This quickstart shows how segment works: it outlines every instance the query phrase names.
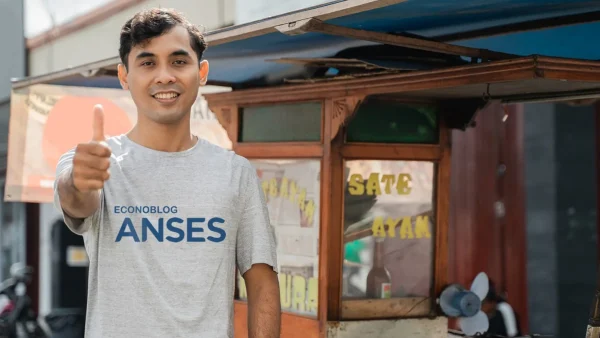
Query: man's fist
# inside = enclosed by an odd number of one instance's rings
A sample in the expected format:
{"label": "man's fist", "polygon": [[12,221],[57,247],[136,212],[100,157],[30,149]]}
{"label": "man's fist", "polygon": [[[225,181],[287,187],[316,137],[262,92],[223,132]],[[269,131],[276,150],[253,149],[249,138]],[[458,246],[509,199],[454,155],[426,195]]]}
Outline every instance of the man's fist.
{"label": "man's fist", "polygon": [[104,113],[101,105],[95,105],[94,110],[93,124],[92,126],[93,134],[91,142],[78,144],[73,158],[72,177],[73,184],[76,189],[81,192],[89,192],[95,190],[102,189],[105,181],[109,179],[109,171],[111,151],[105,142],[104,127]]}

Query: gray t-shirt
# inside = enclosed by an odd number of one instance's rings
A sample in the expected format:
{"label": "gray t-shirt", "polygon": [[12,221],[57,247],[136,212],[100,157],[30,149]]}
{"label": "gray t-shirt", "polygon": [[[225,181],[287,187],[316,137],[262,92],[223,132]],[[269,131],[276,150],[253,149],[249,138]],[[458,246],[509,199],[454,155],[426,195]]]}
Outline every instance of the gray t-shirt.
{"label": "gray t-shirt", "polygon": [[[151,337],[214,338],[233,337],[233,303],[236,264],[242,275],[255,263],[267,263],[277,271],[276,242],[261,187],[255,170],[248,160],[232,152],[201,139],[189,150],[175,153],[155,151],[135,143],[126,136],[122,135],[106,140],[112,151],[110,171],[111,176],[102,189],[102,205],[96,213],[82,222],[72,219],[63,212],[65,222],[72,231],[83,236],[89,260],[88,304],[86,323],[86,338],[116,338]],[[62,156],[57,167],[57,174],[71,167],[74,149]],[[55,186],[54,205],[62,212]]]}

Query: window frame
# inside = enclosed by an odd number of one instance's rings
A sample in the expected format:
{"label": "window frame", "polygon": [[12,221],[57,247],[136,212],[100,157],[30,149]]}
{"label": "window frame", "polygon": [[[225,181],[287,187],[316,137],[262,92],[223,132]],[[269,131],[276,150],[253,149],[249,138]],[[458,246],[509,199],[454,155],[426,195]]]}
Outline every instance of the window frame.
{"label": "window frame", "polygon": [[[212,94],[207,97],[211,109],[229,134],[234,152],[249,159],[321,159],[321,201],[320,210],[318,311],[317,318],[286,312],[282,316],[282,328],[300,325],[291,323],[297,319],[301,320],[306,337],[319,335],[317,323],[355,319],[370,319],[428,317],[438,315],[435,303],[436,296],[447,283],[447,228],[449,208],[448,202],[449,194],[450,145],[449,134],[440,112],[437,144],[346,143],[345,125],[360,103],[364,102],[365,95],[346,95],[330,97],[315,95],[302,100],[286,95],[270,95],[261,99],[249,100],[241,90],[238,97],[231,95],[236,93]],[[352,159],[432,161],[436,167],[436,187],[434,191],[435,227],[432,232],[433,250],[432,293],[427,300],[411,298],[395,298],[388,300],[342,300],[343,224],[343,161]],[[238,143],[240,111],[239,107],[302,102],[307,101],[322,101],[321,142],[272,142],[266,143],[248,142]],[[437,104],[437,100],[417,100],[393,96],[392,99],[412,104]],[[236,299],[235,304],[236,313],[247,313],[247,302]],[[412,309],[409,314],[406,309]],[[238,328],[244,330],[245,326]]]}
{"label": "window frame", "polygon": [[[323,100],[314,99],[316,100],[312,100],[276,101],[268,103],[252,103],[240,105],[238,107],[238,123],[236,139],[238,144],[243,145],[264,145],[281,144],[294,146],[296,147],[304,145],[314,145],[323,143],[323,127],[324,105]],[[245,108],[252,108],[267,107],[281,105],[286,105],[305,104],[307,103],[315,103],[319,104],[321,108],[320,115],[321,124],[320,133],[320,137],[318,141],[266,141],[262,142],[254,141],[240,141],[240,134],[242,131],[243,126],[242,121],[242,117]]]}
{"label": "window frame", "polygon": [[[321,310],[320,305],[321,283],[321,279],[320,275],[321,271],[321,246],[322,242],[321,240],[323,221],[322,217],[323,213],[322,209],[323,205],[322,199],[323,197],[323,159],[320,157],[296,157],[292,158],[288,157],[266,157],[257,152],[256,156],[244,156],[249,160],[288,160],[292,159],[311,160],[317,160],[320,164],[320,178],[319,195],[320,201],[319,212],[317,220],[319,225],[319,252],[318,254],[319,268],[317,277],[319,281],[318,292],[318,296],[319,302],[317,308],[317,312],[316,316],[311,316],[282,310],[282,321],[286,318],[292,320],[295,318],[307,320],[318,321],[319,315]],[[247,301],[234,298],[235,308],[244,309],[243,311],[247,311]],[[237,281],[238,272],[236,267],[235,277],[236,275],[235,288],[236,292],[235,297],[238,297],[237,293],[238,291],[238,279]]]}
{"label": "window frame", "polygon": [[[442,111],[443,107],[439,103],[434,100],[409,98],[401,96],[386,94],[388,95],[368,95],[361,103],[361,105],[366,103],[366,99],[371,99],[390,102],[393,102],[410,106],[416,106],[431,107],[436,109],[438,114],[436,127],[438,132],[438,138],[436,142],[426,143],[421,143],[413,142],[415,143],[401,142],[388,143],[380,142],[367,142],[349,141],[347,133],[344,133],[344,144],[346,145],[350,144],[354,145],[369,144],[386,145],[390,146],[401,145],[415,146],[428,145],[437,145],[442,141],[439,139],[441,124],[443,117]],[[356,113],[358,113],[359,105],[356,109]],[[348,121],[348,125],[352,122]]]}

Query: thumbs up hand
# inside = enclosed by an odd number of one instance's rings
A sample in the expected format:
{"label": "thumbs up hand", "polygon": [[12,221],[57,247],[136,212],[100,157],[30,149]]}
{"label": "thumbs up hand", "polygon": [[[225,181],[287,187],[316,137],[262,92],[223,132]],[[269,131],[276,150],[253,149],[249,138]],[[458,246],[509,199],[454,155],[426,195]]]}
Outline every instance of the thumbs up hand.
{"label": "thumbs up hand", "polygon": [[77,145],[73,159],[72,176],[73,187],[80,192],[85,193],[104,188],[104,183],[110,176],[109,171],[111,151],[105,142],[104,125],[104,113],[101,105],[94,106],[94,114],[92,128],[92,141],[85,143],[81,143]]}

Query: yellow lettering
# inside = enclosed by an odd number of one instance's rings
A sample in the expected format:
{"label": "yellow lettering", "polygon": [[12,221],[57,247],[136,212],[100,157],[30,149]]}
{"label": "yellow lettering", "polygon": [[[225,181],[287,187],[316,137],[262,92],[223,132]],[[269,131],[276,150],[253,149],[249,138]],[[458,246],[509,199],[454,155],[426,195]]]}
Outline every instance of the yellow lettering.
{"label": "yellow lettering", "polygon": [[275,197],[277,196],[277,182],[276,178],[272,178],[269,182],[269,195],[274,198]]}
{"label": "yellow lettering", "polygon": [[349,193],[352,195],[363,195],[364,193],[364,182],[362,176],[359,174],[354,174],[352,175],[351,175],[348,183],[349,187]]}
{"label": "yellow lettering", "polygon": [[395,238],[396,236],[396,227],[398,223],[403,219],[401,218],[399,218],[395,220],[393,218],[389,218],[386,220],[386,224],[388,227],[388,236],[392,238]]}
{"label": "yellow lettering", "polygon": [[306,307],[306,302],[305,304],[306,296],[306,280],[301,276],[293,276],[292,279],[293,299],[292,304],[292,308],[299,311],[304,312]]}
{"label": "yellow lettering", "polygon": [[306,191],[306,189],[302,188],[298,197],[298,201],[299,207],[301,211],[304,211],[305,207]]}
{"label": "yellow lettering", "polygon": [[289,190],[289,199],[291,202],[295,202],[296,201],[297,187],[296,182],[292,180],[290,181]]}
{"label": "yellow lettering", "polygon": [[314,214],[315,207],[314,202],[313,200],[309,200],[304,211],[306,213],[304,213],[306,220],[306,222],[309,226],[313,224]]}
{"label": "yellow lettering", "polygon": [[403,239],[409,238],[410,239],[414,238],[414,236],[410,217],[405,217],[402,219],[402,223],[400,229],[400,237]]}
{"label": "yellow lettering", "polygon": [[288,178],[284,178],[286,177],[282,178],[281,185],[280,197],[284,198],[288,198]]}
{"label": "yellow lettering", "polygon": [[[283,273],[278,274],[279,284],[279,292],[281,308],[285,310],[297,312],[305,312],[316,313],[319,305],[319,279],[315,277],[308,278],[308,280],[301,276],[294,276]],[[248,300],[248,293],[246,289],[246,284],[243,277],[239,276],[238,281],[239,299],[244,300]]]}
{"label": "yellow lettering", "polygon": [[[301,312],[307,311],[311,313],[317,313],[318,305],[318,278],[312,277],[307,280],[301,276],[293,276],[288,274],[280,273],[278,278],[280,289],[280,303],[282,309]],[[242,276],[238,276],[238,282],[239,300],[247,300],[247,291],[245,282]]]}
{"label": "yellow lettering", "polygon": [[368,195],[382,195],[382,187],[385,194],[392,194],[392,190],[395,186],[397,193],[401,195],[407,195],[411,193],[412,189],[411,183],[412,181],[412,176],[407,173],[398,174],[397,179],[395,175],[391,174],[381,174],[373,171],[369,176],[366,182],[360,174],[354,174],[350,176],[348,183],[349,188],[348,188],[350,195],[361,195],[365,194],[365,189]]}
{"label": "yellow lettering", "polygon": [[412,189],[410,186],[411,181],[412,183],[412,178],[410,174],[399,174],[398,177],[397,186],[397,190],[398,194],[403,195],[409,195]]}
{"label": "yellow lettering", "polygon": [[417,215],[415,224],[416,222],[415,228],[416,238],[431,238],[431,234],[429,228],[429,220],[428,216],[418,216]]}
{"label": "yellow lettering", "polygon": [[278,279],[279,277],[280,293],[280,303],[282,308],[285,309],[290,308],[292,303],[292,296],[291,277],[286,274],[279,274]]}
{"label": "yellow lettering", "polygon": [[369,195],[373,195],[373,194],[377,195],[381,195],[381,191],[379,181],[379,173],[371,173],[369,177],[368,181],[366,185],[367,187],[367,194]]}
{"label": "yellow lettering", "polygon": [[315,313],[317,313],[318,303],[318,279],[313,277],[310,277],[308,283],[308,294],[307,303],[308,312]]}
{"label": "yellow lettering", "polygon": [[385,193],[388,194],[392,194],[391,189],[395,182],[395,177],[394,175],[386,174],[382,176],[382,182],[385,183]]}
{"label": "yellow lettering", "polygon": [[372,225],[372,230],[374,238],[375,237],[386,237],[384,222],[383,217],[376,217]]}

